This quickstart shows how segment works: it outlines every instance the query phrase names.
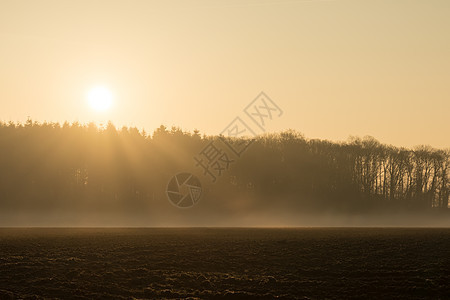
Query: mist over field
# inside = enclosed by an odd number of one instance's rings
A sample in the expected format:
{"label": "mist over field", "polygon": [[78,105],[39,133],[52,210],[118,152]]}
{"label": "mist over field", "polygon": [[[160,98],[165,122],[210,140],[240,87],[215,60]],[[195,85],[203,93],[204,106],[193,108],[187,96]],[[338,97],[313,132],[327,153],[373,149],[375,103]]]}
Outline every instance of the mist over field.
{"label": "mist over field", "polygon": [[[35,213],[4,213],[0,214],[1,219],[0,226],[5,227],[136,227],[263,227],[382,227],[450,227],[449,213],[409,213],[347,214],[334,212],[320,213],[295,213],[271,211],[262,212],[248,211],[241,211],[227,214],[195,213],[158,211],[159,213],[145,213],[128,215],[120,214],[91,213],[75,214],[66,212],[62,213],[51,213],[45,212]],[[166,215],[161,216],[162,212]]]}

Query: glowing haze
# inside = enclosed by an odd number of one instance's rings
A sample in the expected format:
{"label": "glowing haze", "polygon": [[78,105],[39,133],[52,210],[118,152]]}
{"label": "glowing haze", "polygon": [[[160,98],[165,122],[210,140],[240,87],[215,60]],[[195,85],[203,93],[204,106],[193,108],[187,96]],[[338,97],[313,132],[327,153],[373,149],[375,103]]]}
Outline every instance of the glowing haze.
{"label": "glowing haze", "polygon": [[450,2],[429,0],[311,1],[266,0],[188,1],[14,1],[2,0],[0,7],[0,120],[24,121],[29,116],[38,121],[58,121],[103,122],[111,119],[117,126],[130,125],[150,131],[162,124],[179,126],[187,130],[197,129],[208,134],[217,134],[263,89],[286,112],[279,121],[271,123],[270,130],[297,129],[308,137],[344,140],[350,135],[371,135],[383,142],[404,146],[427,144],[437,147],[450,147],[450,71]]}

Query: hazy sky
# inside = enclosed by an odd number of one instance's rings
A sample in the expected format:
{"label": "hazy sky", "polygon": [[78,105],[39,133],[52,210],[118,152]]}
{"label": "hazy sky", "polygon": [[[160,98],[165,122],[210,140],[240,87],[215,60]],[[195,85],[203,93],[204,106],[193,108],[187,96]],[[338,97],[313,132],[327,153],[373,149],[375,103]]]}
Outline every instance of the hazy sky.
{"label": "hazy sky", "polygon": [[[218,134],[261,91],[265,91],[283,110],[284,115],[267,126],[271,130],[296,129],[311,138],[346,140],[349,135],[371,135],[383,142],[401,146],[428,144],[437,147],[450,147],[450,1],[374,0],[296,1],[292,0],[152,1],[36,1],[0,0],[0,120],[24,121],[29,116],[38,121],[57,121],[104,122],[110,118],[117,126],[130,125],[152,131],[161,124],[181,126],[185,130],[199,129],[209,134]],[[114,96],[114,105],[105,112],[96,112],[86,104],[86,95],[90,89],[100,85],[109,88]]]}

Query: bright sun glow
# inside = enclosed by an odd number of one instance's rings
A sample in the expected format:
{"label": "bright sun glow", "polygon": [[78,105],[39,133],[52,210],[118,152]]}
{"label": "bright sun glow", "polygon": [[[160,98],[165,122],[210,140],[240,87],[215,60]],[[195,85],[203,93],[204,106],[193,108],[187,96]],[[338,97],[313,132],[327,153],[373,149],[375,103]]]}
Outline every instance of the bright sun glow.
{"label": "bright sun glow", "polygon": [[87,97],[89,104],[94,110],[99,111],[105,111],[109,109],[111,107],[113,99],[113,95],[110,90],[104,87],[100,86],[98,87],[92,88],[88,93]]}

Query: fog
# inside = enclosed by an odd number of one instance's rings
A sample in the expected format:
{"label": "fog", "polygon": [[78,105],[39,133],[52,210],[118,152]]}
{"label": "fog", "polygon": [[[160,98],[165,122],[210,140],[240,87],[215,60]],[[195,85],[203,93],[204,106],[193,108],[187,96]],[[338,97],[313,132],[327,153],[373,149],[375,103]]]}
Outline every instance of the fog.
{"label": "fog", "polygon": [[[450,214],[446,211],[411,212],[407,213],[402,212],[394,213],[388,212],[370,213],[316,212],[302,212],[263,210],[243,210],[229,211],[222,213],[216,211],[210,212],[200,209],[192,209],[180,210],[169,205],[167,209],[136,212],[132,214],[118,212],[114,213],[88,212],[80,212],[76,213],[64,211],[51,211],[45,212],[41,211],[29,212],[0,212],[0,227],[450,227]],[[167,199],[161,199],[163,203]]]}

